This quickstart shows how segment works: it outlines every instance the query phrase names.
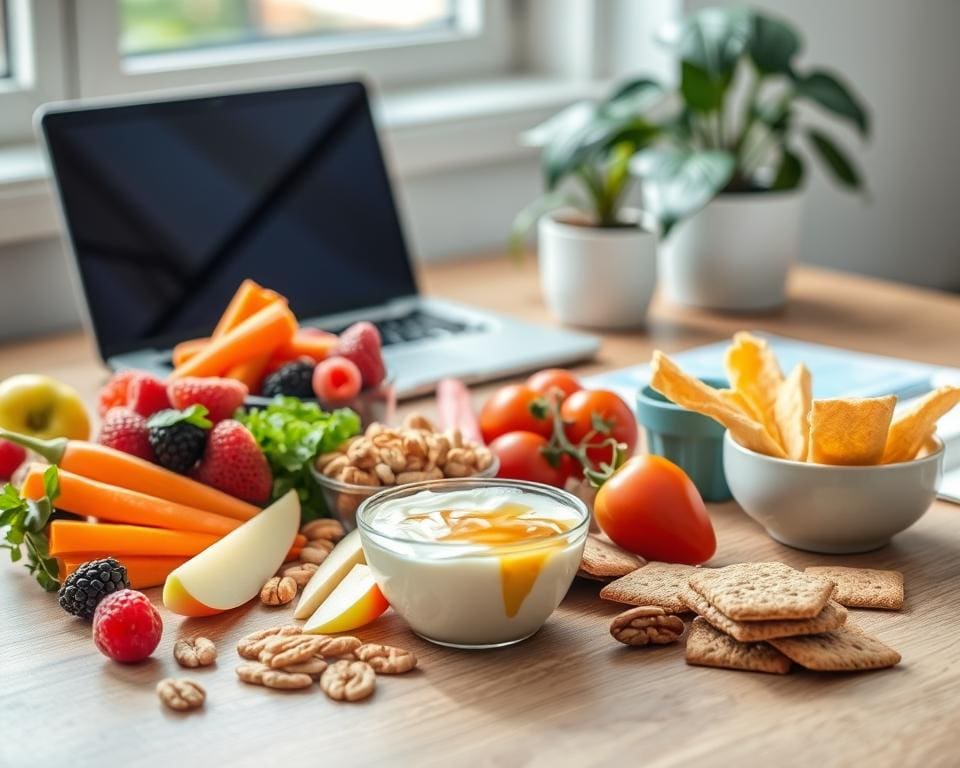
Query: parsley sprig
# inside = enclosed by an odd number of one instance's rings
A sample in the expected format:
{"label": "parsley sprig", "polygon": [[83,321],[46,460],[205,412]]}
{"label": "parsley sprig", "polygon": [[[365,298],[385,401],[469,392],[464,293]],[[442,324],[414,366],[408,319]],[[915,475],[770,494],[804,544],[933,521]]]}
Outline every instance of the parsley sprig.
{"label": "parsley sprig", "polygon": [[0,546],[9,550],[11,561],[16,562],[22,559],[26,549],[26,566],[45,590],[52,591],[60,587],[57,560],[49,555],[46,528],[54,508],[53,502],[59,494],[59,481],[57,467],[51,465],[44,471],[43,478],[45,497],[39,500],[24,499],[11,484],[7,483],[0,491],[0,533],[3,537]]}

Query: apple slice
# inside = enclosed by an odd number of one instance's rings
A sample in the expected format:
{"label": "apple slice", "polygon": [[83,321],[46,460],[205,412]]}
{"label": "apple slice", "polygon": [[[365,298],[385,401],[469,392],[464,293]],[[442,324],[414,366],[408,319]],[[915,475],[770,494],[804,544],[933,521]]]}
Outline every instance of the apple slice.
{"label": "apple slice", "polygon": [[300,504],[296,491],[290,491],[274,503],[170,573],[165,582],[163,592],[163,604],[174,613],[189,616],[207,616],[235,608],[255,597],[265,583],[280,567],[297,533],[300,521]]}
{"label": "apple slice", "polygon": [[352,569],[320,606],[303,627],[304,633],[335,633],[349,631],[368,624],[386,611],[389,605],[373,578],[368,566],[362,564],[354,565]]}
{"label": "apple slice", "polygon": [[294,619],[306,619],[312,615],[320,605],[335,589],[355,565],[365,563],[358,530],[354,530],[341,540],[319,567],[303,589],[301,597],[294,612]]}

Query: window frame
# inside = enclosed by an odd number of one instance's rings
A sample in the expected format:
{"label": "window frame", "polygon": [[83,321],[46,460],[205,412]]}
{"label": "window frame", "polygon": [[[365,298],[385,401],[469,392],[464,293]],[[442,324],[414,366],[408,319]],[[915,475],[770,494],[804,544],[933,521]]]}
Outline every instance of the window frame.
{"label": "window frame", "polygon": [[37,107],[46,102],[63,98],[67,91],[66,56],[67,52],[63,7],[59,0],[48,2],[32,2],[28,0],[7,0],[7,10],[10,76],[0,79],[0,143],[32,141],[31,117]]}
{"label": "window frame", "polygon": [[324,74],[338,70],[363,71],[379,86],[393,86],[425,81],[424,72],[437,73],[425,82],[440,82],[454,79],[505,74],[512,66],[511,3],[507,0],[456,0],[459,29],[415,31],[390,39],[361,35],[338,38],[305,37],[124,57],[119,46],[120,17],[117,2],[75,4],[73,21],[76,57],[76,97],[112,95],[200,85],[206,86],[262,78]]}

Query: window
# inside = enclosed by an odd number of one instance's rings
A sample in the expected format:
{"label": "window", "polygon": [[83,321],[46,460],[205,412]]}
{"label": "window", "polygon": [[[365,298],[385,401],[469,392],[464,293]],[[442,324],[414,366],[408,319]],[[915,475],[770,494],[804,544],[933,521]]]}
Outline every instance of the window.
{"label": "window", "polygon": [[157,53],[216,46],[268,42],[291,38],[322,37],[329,39],[352,39],[359,44],[380,39],[401,39],[410,33],[454,29],[457,21],[457,6],[449,0],[264,0],[237,3],[231,0],[120,0],[121,34],[120,49],[125,56]]}
{"label": "window", "polygon": [[7,21],[7,5],[5,0],[0,0],[0,79],[5,79],[10,76],[10,72],[8,52],[8,45],[7,32],[8,28]]}
{"label": "window", "polygon": [[507,73],[513,63],[510,30],[511,0],[117,0],[74,4],[79,96],[99,95],[295,75],[318,77],[326,71],[361,71],[378,85],[439,82],[457,78]]}

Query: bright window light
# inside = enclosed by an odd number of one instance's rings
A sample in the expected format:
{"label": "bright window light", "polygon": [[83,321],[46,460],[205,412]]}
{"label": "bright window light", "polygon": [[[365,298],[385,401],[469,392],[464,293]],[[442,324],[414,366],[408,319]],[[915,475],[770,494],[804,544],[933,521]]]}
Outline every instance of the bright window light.
{"label": "bright window light", "polygon": [[457,20],[456,0],[120,0],[121,39],[120,48],[124,55],[155,54],[218,46],[244,44],[295,38],[358,36],[401,36],[410,33],[454,28]]}

